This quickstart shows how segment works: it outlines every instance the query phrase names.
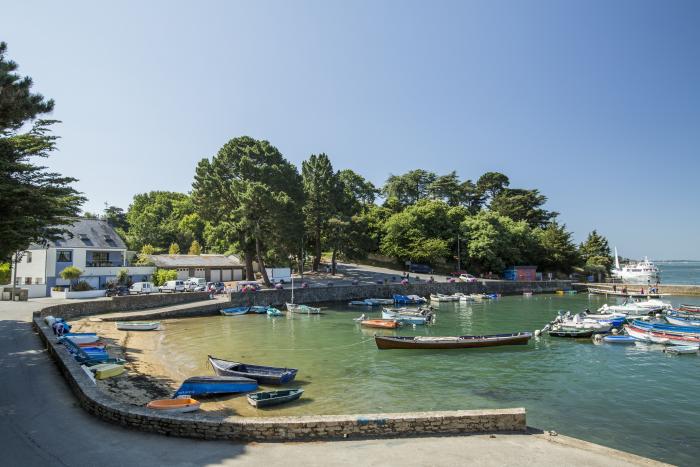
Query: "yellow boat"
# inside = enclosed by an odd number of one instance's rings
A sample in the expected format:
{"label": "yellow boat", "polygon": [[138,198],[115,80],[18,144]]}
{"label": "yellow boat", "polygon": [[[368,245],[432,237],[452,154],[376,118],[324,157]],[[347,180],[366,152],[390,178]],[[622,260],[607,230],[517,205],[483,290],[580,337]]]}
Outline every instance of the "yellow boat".
{"label": "yellow boat", "polygon": [[564,295],[564,291],[562,290],[557,290],[554,292],[558,295]]}
{"label": "yellow boat", "polygon": [[96,379],[104,379],[122,374],[125,370],[123,365],[109,363],[105,363],[96,365],[90,368],[95,374]]}
{"label": "yellow boat", "polygon": [[183,413],[195,411],[200,408],[200,402],[191,398],[179,398],[175,399],[170,399],[154,400],[148,403],[146,407],[153,409],[162,411]]}

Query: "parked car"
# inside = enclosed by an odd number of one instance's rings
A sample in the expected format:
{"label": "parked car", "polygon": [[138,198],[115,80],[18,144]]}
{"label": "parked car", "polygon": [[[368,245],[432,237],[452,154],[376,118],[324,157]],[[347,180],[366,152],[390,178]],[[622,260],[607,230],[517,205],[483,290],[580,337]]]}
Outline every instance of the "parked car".
{"label": "parked car", "polygon": [[185,286],[187,291],[205,291],[207,282],[205,278],[200,278],[192,277],[185,281],[184,280]]}
{"label": "parked car", "polygon": [[158,290],[153,283],[149,282],[135,282],[129,289],[129,294],[147,294],[154,293],[158,292]]}
{"label": "parked car", "polygon": [[130,295],[129,294],[129,288],[125,286],[115,286],[117,287],[112,287],[107,289],[106,292],[106,297]]}
{"label": "parked car", "polygon": [[477,282],[478,279],[474,276],[470,274],[460,274],[459,276],[459,280],[463,282],[472,283]]}
{"label": "parked car", "polygon": [[409,267],[409,272],[415,273],[432,274],[433,270],[429,265],[416,263],[412,263]]}
{"label": "parked car", "polygon": [[462,270],[457,270],[459,271],[454,271],[449,274],[451,276],[457,278],[463,274],[468,274],[468,271]]}
{"label": "parked car", "polygon": [[240,291],[247,287],[252,287],[256,289],[254,290],[259,290],[262,288],[261,284],[256,281],[238,281],[236,287],[236,291]]}
{"label": "parked car", "polygon": [[172,293],[177,292],[184,292],[186,289],[184,281],[180,280],[172,280],[168,281],[159,288],[160,292],[168,292]]}
{"label": "parked car", "polygon": [[225,284],[222,282],[208,282],[206,285],[206,290],[214,293],[217,294],[223,293],[225,290]]}

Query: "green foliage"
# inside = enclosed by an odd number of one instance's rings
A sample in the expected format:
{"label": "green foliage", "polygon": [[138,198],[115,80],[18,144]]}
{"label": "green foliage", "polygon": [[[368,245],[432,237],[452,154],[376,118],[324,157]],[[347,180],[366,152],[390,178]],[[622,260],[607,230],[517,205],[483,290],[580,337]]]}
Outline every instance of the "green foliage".
{"label": "green foliage", "polygon": [[398,206],[405,207],[416,203],[419,201],[427,198],[430,192],[429,188],[436,179],[436,174],[420,169],[416,169],[408,172],[402,175],[390,175],[383,188],[383,192],[387,199],[393,199]]}
{"label": "green foliage", "polygon": [[153,191],[135,195],[126,215],[129,227],[126,239],[129,247],[136,250],[141,249],[143,245],[149,244],[164,251],[173,242],[178,243],[180,234],[179,225],[185,215],[193,213],[194,207],[189,196],[181,193],[162,191]]}
{"label": "green foliage", "polygon": [[330,220],[337,210],[336,199],[338,184],[331,162],[326,154],[314,155],[312,154],[307,161],[302,161],[302,176],[305,199],[305,203],[302,210],[304,215],[307,230],[314,249],[314,257],[312,269],[317,272],[321,260],[322,246],[322,238],[327,229]]}
{"label": "green foliage", "polygon": [[613,264],[613,260],[607,239],[593,230],[588,236],[586,240],[579,246],[579,252],[582,259],[589,270],[603,269],[609,272]]}
{"label": "green foliage", "polygon": [[538,190],[529,190],[504,188],[497,193],[493,198],[491,202],[490,209],[516,221],[525,221],[532,227],[544,227],[556,217],[558,213],[544,210],[540,207],[548,200],[545,196],[540,194]]}
{"label": "green foliage", "polygon": [[477,180],[476,189],[487,198],[492,200],[506,188],[510,185],[509,178],[505,175],[498,172],[486,172]]}
{"label": "green foliage", "polygon": [[544,228],[537,228],[534,232],[538,239],[540,248],[540,252],[538,266],[545,271],[558,271],[570,273],[574,267],[580,265],[582,261],[578,250],[572,241],[570,232],[566,231],[565,225],[560,225],[556,222],[552,222]]}
{"label": "green foliage", "polygon": [[118,284],[122,285],[126,285],[128,282],[128,270],[125,268],[121,268],[118,272],[116,276],[116,280]]}
{"label": "green foliage", "polygon": [[73,287],[72,285],[72,290],[75,291],[87,291],[95,289],[89,284],[85,281],[78,281]]}
{"label": "green foliage", "polygon": [[201,253],[201,247],[198,241],[197,240],[193,240],[189,248],[188,254],[191,255],[200,255]]}
{"label": "green foliage", "polygon": [[9,284],[11,280],[11,266],[9,262],[3,262],[5,263],[0,263],[0,284]]}
{"label": "green foliage", "polygon": [[173,255],[181,254],[180,253],[180,248],[178,244],[176,243],[172,243],[169,248],[168,253],[168,254]]}
{"label": "green foliage", "polygon": [[20,132],[31,121],[53,109],[53,100],[45,100],[43,95],[31,93],[32,78],[18,76],[16,63],[5,58],[7,47],[4,41],[0,43],[0,260],[9,258],[14,251],[23,250],[31,243],[57,239],[67,232],[65,226],[78,216],[85,198],[70,185],[77,180],[49,171],[34,162],[36,158],[48,158],[54,150],[57,137],[50,134],[50,128],[56,121],[38,119],[27,132]]}
{"label": "green foliage", "polygon": [[62,270],[59,274],[62,279],[70,281],[71,285],[71,290],[73,287],[73,282],[79,279],[84,271],[75,266],[68,266]]}
{"label": "green foliage", "polygon": [[154,272],[153,277],[153,282],[155,286],[160,286],[164,284],[168,281],[177,279],[177,270],[168,270],[159,268]]}
{"label": "green foliage", "polygon": [[155,249],[151,244],[146,244],[142,246],[142,247],[137,259],[136,264],[143,266],[152,265],[152,261],[149,257],[155,253]]}

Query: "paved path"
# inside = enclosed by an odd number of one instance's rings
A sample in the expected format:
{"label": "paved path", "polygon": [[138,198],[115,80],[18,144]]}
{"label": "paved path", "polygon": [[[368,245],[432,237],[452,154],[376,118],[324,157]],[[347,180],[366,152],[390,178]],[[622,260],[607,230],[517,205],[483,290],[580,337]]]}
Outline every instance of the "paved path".
{"label": "paved path", "polygon": [[611,466],[639,465],[643,460],[560,436],[549,439],[547,435],[513,435],[442,437],[301,443],[244,443],[201,441],[168,437],[131,431],[96,419],[80,408],[64,380],[32,331],[29,320],[31,311],[43,305],[44,301],[32,301],[24,303],[0,302],[0,381],[2,385],[2,397],[0,401],[0,446],[2,450],[0,465],[17,467],[30,466],[178,466],[230,465],[303,466],[362,465],[382,466],[467,465],[493,466],[514,465],[524,466],[563,465]]}

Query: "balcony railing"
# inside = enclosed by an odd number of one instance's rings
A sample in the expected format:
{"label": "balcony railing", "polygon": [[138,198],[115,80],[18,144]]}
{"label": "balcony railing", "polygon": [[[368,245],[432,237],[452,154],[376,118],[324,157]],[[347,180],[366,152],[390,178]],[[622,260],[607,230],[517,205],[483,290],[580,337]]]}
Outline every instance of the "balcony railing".
{"label": "balcony railing", "polygon": [[120,261],[86,261],[86,267],[120,267],[124,264]]}

